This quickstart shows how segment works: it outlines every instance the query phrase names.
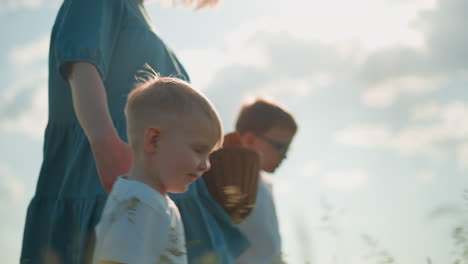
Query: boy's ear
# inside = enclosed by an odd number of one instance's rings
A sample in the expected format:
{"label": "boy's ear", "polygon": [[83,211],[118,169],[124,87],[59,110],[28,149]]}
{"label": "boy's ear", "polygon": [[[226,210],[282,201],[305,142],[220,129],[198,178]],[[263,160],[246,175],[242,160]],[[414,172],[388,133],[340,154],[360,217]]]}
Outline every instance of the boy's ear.
{"label": "boy's ear", "polygon": [[253,146],[257,138],[257,136],[252,132],[246,132],[241,136],[240,140],[241,139],[242,146],[246,147],[250,147]]}
{"label": "boy's ear", "polygon": [[161,131],[159,127],[150,127],[148,128],[147,128],[144,135],[144,139],[143,143],[144,151],[148,153],[152,153],[156,152],[159,140],[161,133]]}

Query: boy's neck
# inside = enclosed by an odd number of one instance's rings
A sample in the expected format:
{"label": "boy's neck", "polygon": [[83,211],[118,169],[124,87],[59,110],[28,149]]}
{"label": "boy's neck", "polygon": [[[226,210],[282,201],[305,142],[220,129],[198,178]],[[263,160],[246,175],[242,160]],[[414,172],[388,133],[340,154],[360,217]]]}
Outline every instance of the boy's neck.
{"label": "boy's neck", "polygon": [[157,176],[153,175],[142,166],[141,167],[141,162],[137,162],[139,161],[134,159],[132,167],[129,172],[128,175],[128,179],[136,181],[141,182],[149,186],[161,194],[161,195],[166,196],[167,194],[159,180]]}

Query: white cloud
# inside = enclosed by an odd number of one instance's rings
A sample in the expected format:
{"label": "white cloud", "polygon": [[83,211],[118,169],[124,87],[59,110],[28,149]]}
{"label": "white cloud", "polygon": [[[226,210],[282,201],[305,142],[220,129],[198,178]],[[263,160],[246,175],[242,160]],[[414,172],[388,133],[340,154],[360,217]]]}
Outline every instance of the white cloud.
{"label": "white cloud", "polygon": [[430,78],[413,76],[405,76],[403,77],[398,77],[394,79],[388,79],[374,85],[369,88],[362,93],[362,97],[361,99],[364,104],[373,107],[384,108],[394,104],[399,97],[406,95],[419,95],[427,93],[437,88],[438,81]]}
{"label": "white cloud", "polygon": [[184,65],[186,65],[187,71],[190,72],[191,82],[197,87],[203,90],[216,78],[216,74],[222,70],[233,66],[240,67],[249,67],[259,69],[263,69],[267,63],[263,51],[258,47],[244,43],[240,46],[234,46],[223,49],[212,48],[210,49],[188,49],[180,51],[180,57],[183,58]]}
{"label": "white cloud", "polygon": [[[289,199],[294,199],[298,197],[291,197],[290,194],[294,192],[303,194],[307,194],[309,190],[305,191],[301,186],[309,186],[307,182],[315,182],[319,177],[322,170],[318,164],[314,161],[310,161],[305,164],[298,172],[295,176],[298,177],[294,180],[290,180],[292,179],[288,177],[274,177],[274,191],[279,197],[284,196],[289,197]],[[280,170],[284,170],[288,171],[288,164],[284,164],[285,167],[281,167]],[[293,169],[290,167],[289,171]],[[300,185],[296,184],[300,182]]]}
{"label": "white cloud", "polygon": [[9,52],[9,62],[14,65],[21,66],[32,64],[38,61],[44,60],[48,57],[49,41],[49,35],[43,36],[38,39],[34,40],[30,42],[14,48]]}
{"label": "white cloud", "polygon": [[19,203],[25,201],[25,183],[20,180],[13,172],[9,167],[4,164],[0,163],[0,203],[1,207],[0,209],[4,209],[6,207],[14,207]]}
{"label": "white cloud", "polygon": [[305,178],[312,178],[318,176],[322,173],[322,169],[321,166],[314,161],[308,161],[299,171],[299,176]]}
{"label": "white cloud", "polygon": [[180,50],[179,55],[185,66],[185,67],[190,74],[191,82],[194,86],[198,88],[203,89],[212,81],[215,75],[214,73],[218,72],[221,68],[225,67],[227,59],[227,54],[221,50],[213,49],[195,49],[191,50]]}
{"label": "white cloud", "polygon": [[27,207],[30,197],[30,195],[33,191],[29,183],[22,179],[11,166],[0,161],[0,214],[2,217],[2,225],[0,228],[1,239],[0,237],[0,245],[3,249],[2,262],[7,263],[12,263],[17,262],[20,253],[24,219],[26,215]]}
{"label": "white cloud", "polygon": [[47,70],[44,68],[33,74],[27,75],[23,78],[19,79],[9,88],[5,92],[3,98],[0,99],[0,131],[13,132],[19,132],[36,139],[40,139],[43,135],[47,120],[48,109],[47,76]]}
{"label": "white cloud", "polygon": [[[206,91],[211,95],[215,94],[223,98],[209,97],[216,101],[225,101],[222,99],[233,94],[232,100],[253,96],[269,96],[275,98],[281,98],[281,102],[289,104],[296,104],[301,102],[316,90],[330,86],[335,82],[336,74],[350,68],[346,66],[350,61],[335,52],[334,47],[317,42],[294,37],[287,31],[281,31],[276,27],[259,20],[241,26],[227,36],[225,45],[221,49],[185,50],[181,52],[187,65],[194,85]],[[236,101],[236,109],[240,102]],[[214,92],[222,90],[225,92]]]}
{"label": "white cloud", "polygon": [[411,111],[410,116],[411,120],[418,121],[431,121],[435,119],[436,117],[439,118],[440,114],[440,108],[439,104],[433,103],[426,103],[413,108],[412,113]]}
{"label": "white cloud", "polygon": [[340,144],[345,145],[363,148],[375,149],[376,150],[380,149],[394,151],[407,155],[410,154],[417,154],[430,155],[435,157],[439,157],[443,154],[442,149],[438,147],[436,143],[440,138],[440,127],[433,127],[415,126],[405,128],[399,131],[393,132],[387,127],[377,124],[359,124],[347,128],[340,131],[335,134],[335,141]]}
{"label": "white cloud", "polygon": [[421,184],[428,185],[434,184],[436,180],[436,176],[435,173],[429,170],[420,170],[415,176],[417,182]]}
{"label": "white cloud", "polygon": [[336,0],[326,1],[313,0],[309,1],[296,1],[292,4],[286,5],[282,1],[279,3],[281,11],[280,15],[270,18],[270,22],[266,23],[268,31],[275,30],[289,32],[296,38],[311,40],[316,40],[326,43],[341,43],[346,42],[345,46],[351,42],[357,42],[366,50],[370,51],[380,49],[398,44],[402,44],[419,47],[423,41],[422,35],[411,26],[411,21],[417,17],[419,11],[435,6],[434,0],[412,1],[402,1],[398,3],[381,0],[342,1]]}
{"label": "white cloud", "polygon": [[0,12],[2,11],[14,9],[23,8],[36,8],[40,7],[44,0],[2,0],[0,4]]}
{"label": "white cloud", "polygon": [[460,169],[467,170],[468,170],[468,143],[466,143],[461,146],[460,145],[459,152],[458,165]]}
{"label": "white cloud", "polygon": [[429,103],[416,106],[411,111],[410,116],[412,121],[433,121],[432,129],[437,137],[444,138],[448,140],[461,140],[468,139],[468,104],[458,101],[453,101],[444,105],[435,103]]}
{"label": "white cloud", "polygon": [[314,161],[310,161],[302,167],[299,171],[299,175],[301,184],[305,184],[305,182],[309,181],[316,182],[320,182],[321,189],[324,188],[335,191],[355,191],[367,185],[369,181],[369,175],[367,171],[363,169],[359,168],[342,169],[338,170],[334,169],[327,169],[322,166]]}
{"label": "white cloud", "polygon": [[11,132],[19,132],[36,139],[40,139],[43,135],[47,120],[48,109],[47,80],[47,70],[46,66],[38,67],[38,63],[45,64],[48,55],[49,41],[49,35],[44,36],[14,48],[8,52],[8,62],[15,67],[12,68],[14,76],[20,76],[12,81],[14,82],[2,92],[2,98],[0,98],[0,131]]}
{"label": "white cloud", "polygon": [[311,76],[311,78],[305,79],[285,79],[278,75],[278,79],[274,79],[262,85],[256,89],[250,92],[247,92],[245,96],[250,97],[271,97],[278,101],[287,101],[297,103],[302,102],[311,94],[313,90],[322,88],[323,87],[329,85],[329,79],[326,73],[322,75]]}
{"label": "white cloud", "polygon": [[442,146],[439,147],[438,144],[444,138],[441,134],[441,127],[437,126],[431,126],[431,127],[419,125],[413,125],[405,128],[395,133],[393,139],[389,142],[392,144],[392,148],[397,150],[404,154],[428,154],[436,156],[442,155]]}
{"label": "white cloud", "polygon": [[[410,22],[416,17],[419,11],[433,5],[432,1],[416,1],[420,5],[405,3],[398,5],[390,4],[383,0],[377,1],[363,0],[358,2],[328,1],[307,1],[297,2],[293,5],[285,5],[281,3],[281,15],[274,16],[259,16],[252,20],[242,22],[238,27],[226,34],[224,45],[221,49],[189,49],[180,51],[196,84],[198,79],[203,88],[216,72],[228,67],[244,66],[267,70],[271,74],[271,82],[275,81],[280,78],[282,74],[287,75],[298,71],[307,72],[302,79],[310,81],[312,85],[327,83],[343,77],[338,75],[351,72],[356,65],[352,64],[363,60],[370,52],[401,43],[420,48],[422,44],[421,34],[410,26]],[[318,75],[311,78],[304,78],[312,75]],[[346,65],[339,61],[341,59],[346,62]],[[380,19],[374,19],[377,13]]]}
{"label": "white cloud", "polygon": [[353,126],[340,131],[335,134],[335,141],[340,144],[347,145],[363,147],[369,147],[388,148],[390,142],[393,136],[391,132],[385,125],[381,124],[357,124]]}
{"label": "white cloud", "polygon": [[468,7],[467,2],[463,0],[438,0],[437,4],[426,10],[419,10],[418,14],[411,22],[412,27],[422,35],[423,40],[421,45],[396,44],[383,49],[376,50],[363,61],[357,79],[363,81],[363,85],[366,89],[362,94],[362,102],[369,106],[378,107],[387,107],[393,105],[401,96],[413,96],[428,93],[439,87],[441,83],[456,79],[460,73],[468,72],[468,53],[464,47],[468,46],[468,41],[462,25],[466,24],[468,20],[463,11]]}
{"label": "white cloud", "polygon": [[400,129],[391,130],[388,126],[381,124],[357,124],[344,129],[335,134],[335,142],[344,145],[373,149],[381,149],[393,151],[406,155],[423,155],[438,159],[446,157],[447,153],[458,149],[459,145],[464,142],[468,142],[468,105],[460,102],[452,102],[444,105],[432,103],[420,105],[413,108],[409,116],[409,123]]}
{"label": "white cloud", "polygon": [[[281,15],[257,17],[253,20],[245,21],[234,30],[226,34],[225,42],[221,49],[186,50],[182,51],[183,57],[187,64],[195,85],[202,88],[209,87],[212,82],[218,84],[219,73],[239,68],[254,69],[265,75],[254,90],[250,90],[249,94],[268,93],[275,97],[281,97],[285,94],[293,98],[304,98],[316,89],[334,85],[338,82],[349,82],[356,86],[365,88],[360,100],[368,106],[381,108],[391,106],[402,96],[416,96],[431,92],[437,88],[440,83],[450,77],[441,77],[431,63],[433,49],[427,46],[427,33],[414,23],[420,19],[422,11],[436,10],[436,0],[405,1],[363,0],[356,2],[330,1],[301,1],[291,5],[281,5]],[[230,88],[238,91],[245,97],[242,87]],[[248,82],[253,82],[243,76],[237,76]],[[279,2],[272,2],[271,6],[276,6]],[[286,83],[290,85],[280,85]]]}
{"label": "white cloud", "polygon": [[368,173],[362,169],[349,169],[351,170],[333,171],[326,173],[321,178],[322,183],[327,187],[336,190],[348,191],[355,190],[366,185],[368,181],[369,177]]}

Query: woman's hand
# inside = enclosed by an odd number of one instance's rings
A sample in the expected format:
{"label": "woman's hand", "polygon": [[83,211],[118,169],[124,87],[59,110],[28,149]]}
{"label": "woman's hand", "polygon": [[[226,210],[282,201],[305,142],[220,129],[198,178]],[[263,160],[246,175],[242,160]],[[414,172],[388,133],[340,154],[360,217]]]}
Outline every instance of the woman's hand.
{"label": "woman's hand", "polygon": [[106,192],[110,192],[114,183],[119,175],[128,173],[131,167],[132,161],[132,154],[130,146],[117,137],[114,137],[91,142],[91,145],[96,163],[97,169],[101,183]]}

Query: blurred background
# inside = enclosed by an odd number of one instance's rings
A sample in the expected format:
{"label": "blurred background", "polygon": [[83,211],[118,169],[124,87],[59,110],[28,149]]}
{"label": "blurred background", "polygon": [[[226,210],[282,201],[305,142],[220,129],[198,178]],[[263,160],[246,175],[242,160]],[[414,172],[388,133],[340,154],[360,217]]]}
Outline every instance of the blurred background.
{"label": "blurred background", "polygon": [[[468,189],[468,18],[468,0],[321,0],[224,0],[216,9],[196,11],[186,8],[166,8],[154,1],[147,6],[154,25],[188,70],[194,86],[204,91],[218,108],[227,131],[232,130],[237,110],[242,102],[258,96],[267,96],[285,105],[296,115],[300,128],[288,158],[272,177],[282,233],[284,256],[289,263],[351,264],[370,263],[439,263],[468,263],[467,221]],[[47,119],[47,60],[50,32],[61,0],[0,0],[0,189],[0,245],[3,263],[18,263],[27,206],[33,195],[42,159],[42,139]]]}

